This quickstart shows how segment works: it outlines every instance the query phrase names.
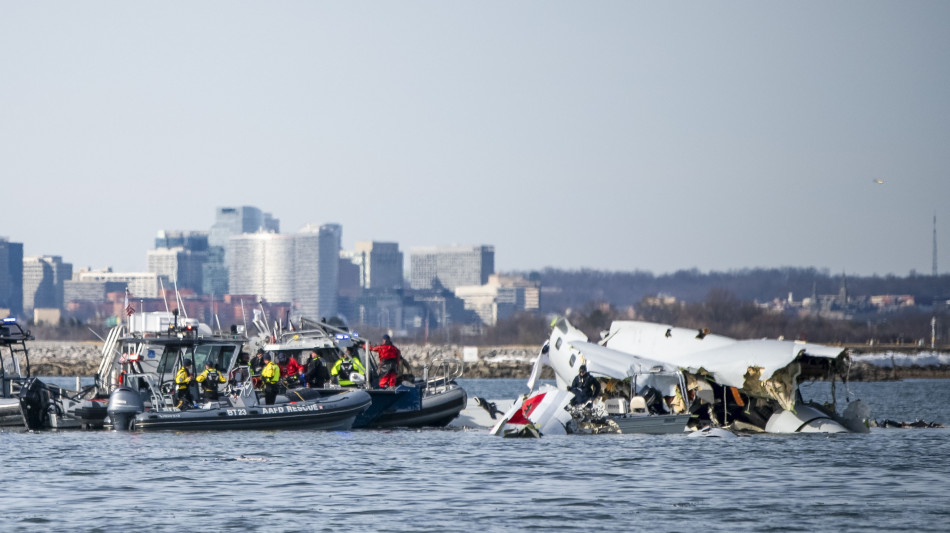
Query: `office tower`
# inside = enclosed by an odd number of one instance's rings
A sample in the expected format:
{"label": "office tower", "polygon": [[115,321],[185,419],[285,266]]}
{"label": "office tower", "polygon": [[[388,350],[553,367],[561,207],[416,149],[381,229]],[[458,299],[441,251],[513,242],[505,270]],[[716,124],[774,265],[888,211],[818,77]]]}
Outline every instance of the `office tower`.
{"label": "office tower", "polygon": [[160,230],[155,240],[155,249],[147,252],[147,259],[148,271],[156,273],[166,277],[172,285],[165,289],[173,289],[176,285],[179,290],[190,290],[197,294],[203,294],[203,275],[204,267],[209,259],[208,232],[189,232]]}
{"label": "office tower", "polygon": [[231,260],[229,267],[229,286],[232,294],[249,294],[259,296],[270,302],[293,302],[294,236],[271,233],[254,233],[232,236],[230,240]]}
{"label": "office tower", "polygon": [[325,224],[318,227],[310,225],[303,228],[296,236],[297,242],[295,276],[298,310],[302,316],[316,319],[329,318],[336,314],[338,309],[339,269],[340,246],[343,228],[338,224]]}
{"label": "office tower", "polygon": [[[72,283],[64,283],[64,290],[71,299],[67,299],[66,303],[76,300],[88,299],[92,301],[105,300],[105,292],[99,295],[98,291],[115,292],[119,288],[128,290],[134,298],[159,298],[161,286],[168,287],[169,281],[166,276],[151,272],[115,272],[107,271],[81,271],[75,274]],[[83,289],[83,284],[87,284],[88,289]]]}
{"label": "office tower", "polygon": [[429,289],[439,285],[449,290],[459,286],[482,285],[487,283],[489,276],[494,273],[494,246],[433,246],[431,247],[415,247],[410,250],[410,286],[414,289]]}
{"label": "office tower", "polygon": [[155,240],[155,249],[166,249],[181,248],[193,252],[207,252],[209,245],[209,236],[208,232],[200,231],[159,230]]}
{"label": "office tower", "polygon": [[36,256],[23,258],[23,310],[29,312],[36,308],[47,308],[62,309],[64,304],[64,281],[72,279],[72,264],[62,262],[61,256]]}
{"label": "office tower", "polygon": [[234,236],[261,232],[266,233],[279,233],[279,220],[255,207],[249,206],[240,207],[217,207],[215,221],[208,236],[208,259],[203,268],[203,284],[202,289],[205,294],[214,294],[237,293],[228,286],[230,278],[228,270],[230,263],[230,239]]}
{"label": "office tower", "polygon": [[279,220],[272,217],[271,213],[263,213],[260,209],[250,206],[240,207],[217,207],[215,221],[208,236],[208,245],[220,247],[227,249],[231,236],[249,233],[266,232],[279,233]]}
{"label": "office tower", "polygon": [[360,268],[360,285],[363,289],[378,290],[395,290],[403,288],[403,254],[399,249],[397,243],[381,242],[364,242],[356,242],[352,252],[347,252],[347,256],[351,262]]}
{"label": "office tower", "polygon": [[0,314],[2,319],[8,313],[12,316],[21,314],[23,310],[23,243],[10,242],[7,238],[0,237]]}
{"label": "office tower", "polygon": [[260,296],[270,302],[293,302],[299,315],[317,319],[336,314],[341,230],[338,224],[328,224],[319,227],[307,226],[299,233],[291,235],[268,233],[246,234],[232,237],[230,243],[232,251],[229,280],[232,294],[250,294]]}

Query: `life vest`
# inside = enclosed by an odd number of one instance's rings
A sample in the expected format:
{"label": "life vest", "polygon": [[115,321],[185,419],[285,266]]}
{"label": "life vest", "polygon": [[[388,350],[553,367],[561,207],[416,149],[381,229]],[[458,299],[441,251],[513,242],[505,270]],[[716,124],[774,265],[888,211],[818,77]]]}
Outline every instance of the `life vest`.
{"label": "life vest", "polygon": [[203,390],[208,391],[216,391],[218,388],[218,383],[220,379],[220,375],[216,369],[212,368],[205,371],[205,378],[202,382],[202,386]]}
{"label": "life vest", "polygon": [[278,366],[272,361],[266,365],[262,371],[261,375],[264,380],[266,384],[275,384],[279,381],[280,377],[280,371]]}

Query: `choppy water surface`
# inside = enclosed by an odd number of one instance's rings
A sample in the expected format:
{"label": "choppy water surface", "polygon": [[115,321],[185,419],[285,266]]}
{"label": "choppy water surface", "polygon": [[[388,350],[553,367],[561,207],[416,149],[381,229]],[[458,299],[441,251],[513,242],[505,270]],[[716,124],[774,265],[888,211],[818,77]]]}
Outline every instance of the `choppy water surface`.
{"label": "choppy water surface", "polygon": [[[354,431],[350,432],[282,431],[177,433],[39,432],[4,431],[0,435],[6,455],[0,466],[3,482],[0,530],[46,530],[163,531],[241,529],[259,531],[403,530],[408,531],[503,531],[537,529],[595,531],[616,528],[626,531],[846,531],[869,530],[911,531],[950,530],[950,429],[873,429],[869,435],[793,435],[726,439],[623,435],[545,437],[537,440],[501,439],[479,431],[443,430]],[[916,380],[903,382],[851,384],[851,395],[870,403],[873,418],[950,422],[950,380]],[[508,398],[522,391],[522,380],[462,380],[471,397]],[[806,398],[827,396],[827,383],[803,388]]]}

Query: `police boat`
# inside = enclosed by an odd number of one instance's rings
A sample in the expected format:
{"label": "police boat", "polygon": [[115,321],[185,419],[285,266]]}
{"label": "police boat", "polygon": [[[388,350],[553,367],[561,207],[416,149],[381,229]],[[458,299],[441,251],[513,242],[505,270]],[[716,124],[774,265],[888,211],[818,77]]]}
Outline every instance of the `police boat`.
{"label": "police boat", "polygon": [[451,358],[434,360],[424,367],[422,377],[415,376],[411,369],[398,377],[396,388],[380,388],[376,386],[380,375],[378,362],[367,348],[368,341],[343,326],[301,317],[299,329],[274,333],[273,340],[262,347],[275,361],[293,357],[300,363],[305,363],[310,353],[316,353],[328,367],[333,367],[347,350],[353,350],[355,359],[359,360],[359,368],[341,366],[333,382],[326,385],[326,389],[298,389],[298,393],[306,396],[352,390],[364,390],[372,400],[372,405],[356,418],[352,428],[430,427],[443,427],[458,416],[467,404],[467,392],[454,380],[462,374],[462,362]]}
{"label": "police boat", "polygon": [[356,418],[370,406],[371,400],[366,391],[356,390],[305,397],[291,390],[277,396],[274,404],[266,405],[260,392],[255,390],[252,377],[226,391],[218,400],[184,406],[171,395],[163,392],[151,382],[150,376],[131,375],[130,378],[144,384],[139,390],[125,384],[113,391],[109,399],[107,425],[116,430],[144,431],[157,430],[238,430],[285,429],[349,430]]}
{"label": "police boat", "polygon": [[95,427],[95,417],[100,421],[105,417],[105,406],[91,400],[93,387],[80,388],[77,378],[76,391],[44,382],[32,374],[27,342],[34,340],[32,333],[19,325],[15,317],[7,317],[0,324],[0,426],[14,426],[25,427],[30,430],[71,428],[78,427]]}

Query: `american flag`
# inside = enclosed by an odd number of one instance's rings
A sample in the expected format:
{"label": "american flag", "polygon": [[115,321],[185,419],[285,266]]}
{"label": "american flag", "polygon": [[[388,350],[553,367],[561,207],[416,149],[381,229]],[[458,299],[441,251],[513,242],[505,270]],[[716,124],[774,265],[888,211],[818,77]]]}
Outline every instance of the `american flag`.
{"label": "american flag", "polygon": [[130,294],[127,288],[125,294],[125,311],[128,317],[135,313],[135,309],[130,302],[129,298]]}

